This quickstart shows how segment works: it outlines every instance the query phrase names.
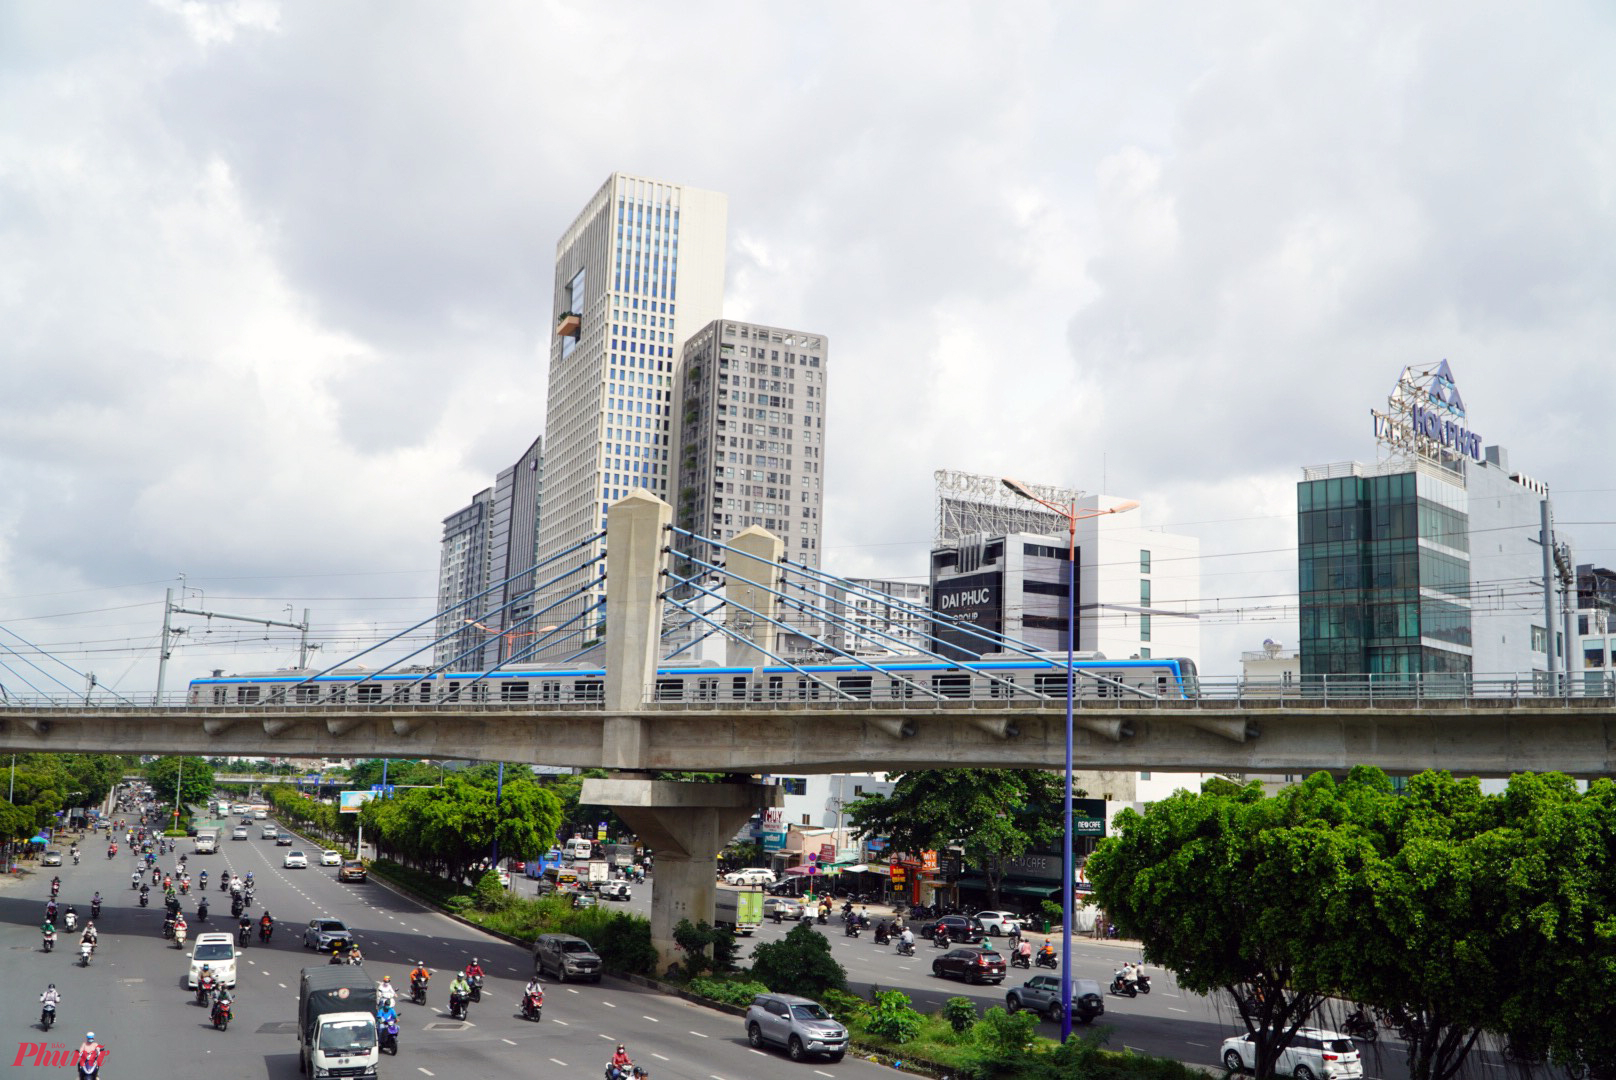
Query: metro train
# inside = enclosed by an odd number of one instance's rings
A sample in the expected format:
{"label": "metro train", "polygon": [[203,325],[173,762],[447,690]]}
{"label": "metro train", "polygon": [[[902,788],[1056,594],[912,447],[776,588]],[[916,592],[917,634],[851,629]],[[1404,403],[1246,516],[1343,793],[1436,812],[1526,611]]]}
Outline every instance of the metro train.
{"label": "metro train", "polygon": [[[734,667],[693,660],[664,661],[657,669],[649,700],[664,703],[726,703],[780,701],[981,699],[1065,700],[1067,689],[1066,656],[1054,653],[994,654],[970,661],[952,661],[921,655],[783,665]],[[324,674],[296,669],[194,679],[189,685],[189,702],[194,705],[298,704],[306,705],[502,703],[509,704],[598,704],[604,701],[604,668],[581,663],[502,669],[491,672],[446,672],[417,669],[379,673],[363,668],[338,669]],[[1198,696],[1196,665],[1188,658],[1110,660],[1090,652],[1075,658],[1080,700],[1183,699]]]}

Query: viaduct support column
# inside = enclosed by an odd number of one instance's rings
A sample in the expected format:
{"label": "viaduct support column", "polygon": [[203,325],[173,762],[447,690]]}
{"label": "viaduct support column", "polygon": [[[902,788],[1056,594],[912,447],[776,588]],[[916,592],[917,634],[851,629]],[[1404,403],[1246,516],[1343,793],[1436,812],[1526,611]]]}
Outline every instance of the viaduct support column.
{"label": "viaduct support column", "polygon": [[680,959],[673,938],[673,929],[681,919],[713,923],[715,914],[716,856],[758,809],[782,805],[778,787],[753,783],[704,784],[621,778],[585,779],[580,799],[586,804],[609,806],[655,855],[651,910],[651,936],[659,955],[658,975]]}
{"label": "viaduct support column", "polygon": [[664,557],[672,515],[671,506],[642,490],[636,489],[609,507],[607,531],[607,574],[603,748],[603,763],[607,768],[634,769],[646,768],[645,722],[633,714],[646,702],[660,655],[660,644]]}

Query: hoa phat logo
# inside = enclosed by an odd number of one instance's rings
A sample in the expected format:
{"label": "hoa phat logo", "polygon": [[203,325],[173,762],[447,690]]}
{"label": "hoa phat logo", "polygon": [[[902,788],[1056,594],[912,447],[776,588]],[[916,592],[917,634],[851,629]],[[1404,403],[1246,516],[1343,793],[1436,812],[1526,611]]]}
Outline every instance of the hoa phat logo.
{"label": "hoa phat logo", "polygon": [[1387,444],[1434,459],[1442,458],[1443,453],[1466,456],[1480,462],[1484,457],[1482,436],[1468,429],[1466,408],[1447,361],[1443,360],[1438,366],[1418,371],[1406,367],[1389,401],[1387,413],[1373,412],[1376,438]]}
{"label": "hoa phat logo", "polygon": [[[12,1066],[32,1065],[37,1066],[76,1066],[80,1064],[80,1048],[76,1047],[69,1049],[64,1043],[21,1042]],[[109,1051],[104,1047],[98,1046],[90,1054],[86,1054],[84,1064],[96,1068],[106,1060]]]}

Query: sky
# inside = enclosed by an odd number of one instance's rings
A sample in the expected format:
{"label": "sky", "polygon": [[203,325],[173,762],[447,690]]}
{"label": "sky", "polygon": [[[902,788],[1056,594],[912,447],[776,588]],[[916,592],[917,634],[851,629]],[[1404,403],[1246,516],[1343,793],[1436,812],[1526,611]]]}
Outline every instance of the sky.
{"label": "sky", "polygon": [[[318,662],[341,658],[433,613],[441,523],[542,433],[555,240],[614,170],[725,192],[730,200],[725,316],[825,334],[830,344],[823,566],[834,574],[923,579],[934,522],[933,470],[963,469],[1140,500],[1138,524],[1200,539],[1202,671],[1235,675],[1241,651],[1296,640],[1295,485],[1307,465],[1377,458],[1370,422],[1404,367],[1449,362],[1476,431],[1549,488],[1576,561],[1616,566],[1611,484],[1601,464],[1616,402],[1616,307],[1616,9],[1601,3],[954,3],[349,2],[166,1],[0,3],[0,679],[12,692],[78,690],[86,676],[131,695],[153,689],[165,589],[187,610],[311,624]],[[296,632],[180,614],[167,688],[214,669],[253,671],[297,662]],[[18,659],[33,645],[72,668]]]}

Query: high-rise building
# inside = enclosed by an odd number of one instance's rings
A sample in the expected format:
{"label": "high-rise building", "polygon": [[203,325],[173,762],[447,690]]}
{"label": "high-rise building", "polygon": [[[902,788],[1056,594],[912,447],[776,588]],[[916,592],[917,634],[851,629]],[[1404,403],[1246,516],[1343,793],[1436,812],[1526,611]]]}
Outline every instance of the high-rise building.
{"label": "high-rise building", "polygon": [[830,599],[827,604],[834,617],[829,623],[825,640],[846,652],[860,656],[876,656],[933,651],[935,626],[930,616],[930,586],[924,582],[880,579],[847,579],[845,583],[829,585],[825,590]]}
{"label": "high-rise building", "polygon": [[1298,547],[1301,671],[1303,679],[1342,676],[1390,681],[1444,676],[1461,688],[1468,678],[1534,678],[1560,665],[1568,651],[1555,617],[1545,616],[1544,550],[1539,541],[1548,497],[1547,485],[1510,470],[1507,452],[1473,433],[1447,363],[1426,370],[1405,369],[1384,413],[1375,413],[1376,436],[1389,453],[1377,466],[1354,462],[1306,468],[1298,489]]}
{"label": "high-rise building", "polygon": [[476,670],[480,664],[480,647],[484,634],[468,622],[473,605],[465,602],[486,590],[489,584],[489,526],[493,489],[487,488],[474,495],[469,504],[444,519],[441,544],[437,610],[441,612],[435,634],[441,640],[434,646],[433,666],[455,670]]}
{"label": "high-rise building", "polygon": [[[679,527],[724,542],[749,526],[759,526],[781,538],[789,559],[815,568],[820,564],[828,345],[823,335],[729,320],[715,320],[693,335],[683,351],[679,390],[679,455],[674,510]],[[718,551],[692,552],[715,564],[723,561]]]}
{"label": "high-rise building", "polygon": [[[545,503],[538,554],[540,561],[582,543],[603,529],[608,505],[637,487],[668,500],[677,432],[672,421],[677,360],[687,337],[722,314],[728,199],[722,194],[614,172],[557,241],[553,304],[555,333],[549,359],[546,422]],[[581,579],[557,588],[564,592],[588,584]],[[557,610],[558,622],[578,611]],[[582,564],[594,551],[584,551],[577,561]]]}

